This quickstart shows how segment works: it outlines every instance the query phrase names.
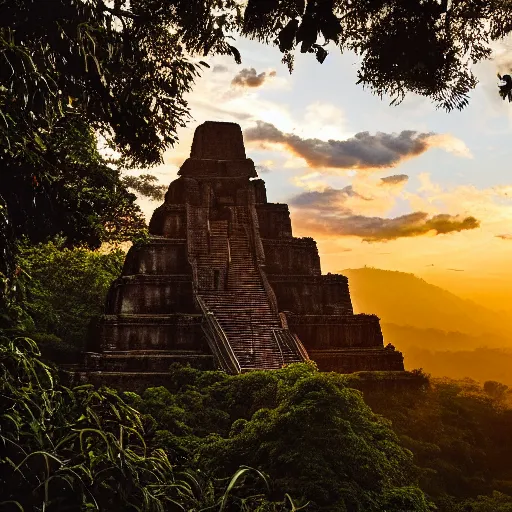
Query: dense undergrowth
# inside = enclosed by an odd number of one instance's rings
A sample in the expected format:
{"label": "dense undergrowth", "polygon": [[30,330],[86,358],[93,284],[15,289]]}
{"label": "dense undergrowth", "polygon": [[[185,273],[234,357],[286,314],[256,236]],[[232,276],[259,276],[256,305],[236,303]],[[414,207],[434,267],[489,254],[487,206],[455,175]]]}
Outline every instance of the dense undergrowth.
{"label": "dense undergrowth", "polygon": [[38,343],[39,348],[45,357],[60,363],[75,363],[84,349],[89,333],[95,321],[103,312],[106,295],[111,282],[119,276],[124,262],[125,253],[118,249],[102,252],[89,250],[85,247],[67,248],[64,239],[58,239],[44,244],[32,245],[26,242],[18,244],[17,270],[11,280],[5,282],[5,291],[0,301],[0,328],[13,334],[28,335]]}
{"label": "dense undergrowth", "polygon": [[240,467],[228,478],[214,483],[192,469],[191,464],[172,464],[172,454],[166,452],[155,437],[151,418],[142,414],[132,407],[113,390],[102,388],[98,390],[90,385],[68,388],[59,383],[58,371],[42,362],[36,344],[28,338],[9,339],[3,336],[0,340],[0,511],[78,511],[83,510],[116,511],[147,511],[254,510],[276,512],[298,510],[289,496],[274,502],[267,498],[268,482],[263,474],[250,468]]}

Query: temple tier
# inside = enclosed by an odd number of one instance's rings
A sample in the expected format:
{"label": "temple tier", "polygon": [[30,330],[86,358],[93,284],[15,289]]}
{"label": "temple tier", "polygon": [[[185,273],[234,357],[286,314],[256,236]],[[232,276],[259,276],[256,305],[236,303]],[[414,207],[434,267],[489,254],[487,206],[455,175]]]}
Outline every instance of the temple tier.
{"label": "temple tier", "polygon": [[253,162],[246,157],[241,128],[235,123],[206,122],[196,129],[190,157],[182,165],[178,178],[170,184],[163,204],[155,210],[149,226],[150,240],[129,250],[121,277],[113,283],[108,295],[106,310],[85,361],[87,372],[118,373],[129,375],[165,374],[171,362],[188,363],[195,367],[206,369],[220,368],[232,374],[261,369],[277,369],[287,364],[312,358],[321,370],[347,373],[365,370],[403,371],[403,356],[391,347],[384,348],[379,320],[375,315],[353,314],[347,278],[341,275],[322,275],[316,243],[312,238],[293,238],[288,205],[267,203],[265,184],[257,176]]}

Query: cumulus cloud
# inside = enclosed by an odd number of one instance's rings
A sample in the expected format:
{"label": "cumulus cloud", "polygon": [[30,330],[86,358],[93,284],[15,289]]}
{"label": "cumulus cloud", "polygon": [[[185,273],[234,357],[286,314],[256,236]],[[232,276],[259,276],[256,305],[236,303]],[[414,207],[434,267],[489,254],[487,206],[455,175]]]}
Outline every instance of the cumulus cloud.
{"label": "cumulus cloud", "polygon": [[368,242],[374,242],[394,240],[399,238],[412,237],[428,234],[436,235],[445,234],[478,228],[480,224],[478,220],[471,216],[466,216],[443,214],[434,214],[418,211],[392,218],[358,214],[351,206],[351,199],[356,198],[371,202],[372,198],[363,197],[351,185],[341,189],[327,188],[322,191],[307,191],[293,197],[289,202],[295,211],[294,216],[294,223],[302,229],[316,234],[328,236],[354,236],[359,237]]}
{"label": "cumulus cloud", "polygon": [[428,139],[428,143],[430,147],[437,147],[443,149],[456,155],[461,157],[468,158],[472,158],[472,155],[469,149],[462,140],[458,139],[450,134],[431,134]]}
{"label": "cumulus cloud", "polygon": [[283,132],[270,123],[257,121],[256,126],[245,130],[245,139],[249,141],[282,145],[289,151],[295,155],[304,158],[310,167],[322,167],[346,169],[367,169],[393,167],[405,160],[421,154],[433,147],[439,147],[453,152],[461,156],[470,156],[469,151],[463,142],[450,135],[442,135],[431,133],[421,133],[410,130],[405,130],[398,134],[389,134],[381,132],[372,135],[368,132],[358,132],[351,138],[344,140],[335,140],[331,139],[326,141],[314,138],[303,138],[297,135]]}
{"label": "cumulus cloud", "polygon": [[258,74],[255,68],[244,68],[234,77],[231,83],[234,86],[248,87],[255,88],[262,86],[266,80],[270,77],[277,76],[275,71],[266,72],[262,72]]}
{"label": "cumulus cloud", "polygon": [[382,178],[381,179],[381,185],[388,185],[392,186],[396,185],[400,185],[405,183],[409,180],[409,176],[404,174],[396,174],[398,175],[393,175]]}

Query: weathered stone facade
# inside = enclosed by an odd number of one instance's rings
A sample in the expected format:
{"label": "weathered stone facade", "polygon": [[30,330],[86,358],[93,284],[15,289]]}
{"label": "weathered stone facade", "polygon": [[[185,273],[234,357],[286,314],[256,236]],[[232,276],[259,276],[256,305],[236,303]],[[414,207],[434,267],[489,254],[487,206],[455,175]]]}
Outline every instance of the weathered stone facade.
{"label": "weathered stone facade", "polygon": [[258,178],[252,160],[246,158],[241,129],[237,124],[207,122],[196,129],[190,157],[181,166],[178,178],[170,184],[164,203],[154,213],[150,223],[150,239],[146,244],[132,247],[127,255],[122,276],[111,285],[104,316],[85,360],[87,370],[93,381],[101,374],[114,373],[141,379],[147,373],[162,376],[172,361],[184,362],[200,368],[220,367],[231,374],[255,369],[275,369],[292,362],[313,358],[321,370],[347,373],[364,370],[403,371],[403,358],[400,352],[384,347],[378,318],[371,315],[353,315],[347,277],[332,274],[322,275],[316,243],[312,238],[293,238],[288,205],[268,203],[264,182]]}

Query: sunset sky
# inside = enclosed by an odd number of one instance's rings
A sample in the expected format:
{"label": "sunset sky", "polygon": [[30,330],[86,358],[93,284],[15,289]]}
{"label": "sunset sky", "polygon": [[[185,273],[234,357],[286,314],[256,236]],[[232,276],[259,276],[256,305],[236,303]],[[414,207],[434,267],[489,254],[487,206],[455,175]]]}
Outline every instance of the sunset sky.
{"label": "sunset sky", "polygon": [[[237,66],[231,58],[218,57],[208,60],[211,68],[204,73],[188,98],[193,118],[185,129],[179,130],[180,144],[165,154],[163,165],[148,170],[166,184],[175,179],[180,165],[189,154],[194,128],[206,120],[238,122],[244,131],[248,156],[254,160],[261,178],[266,182],[269,201],[289,203],[295,236],[312,236],[317,240],[324,273],[365,266],[410,272],[460,295],[497,309],[512,309],[512,222],[512,105],[502,101],[497,94],[497,70],[506,71],[508,45],[497,46],[495,59],[478,65],[475,70],[480,82],[464,112],[444,113],[427,99],[411,95],[399,106],[389,106],[389,99],[381,99],[356,84],[357,57],[352,54],[341,55],[334,48],[321,66],[312,55],[298,55],[293,74],[289,74],[277,49],[246,41],[238,41],[243,63]],[[158,203],[142,201],[144,212],[148,217]]]}

